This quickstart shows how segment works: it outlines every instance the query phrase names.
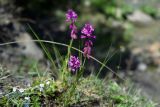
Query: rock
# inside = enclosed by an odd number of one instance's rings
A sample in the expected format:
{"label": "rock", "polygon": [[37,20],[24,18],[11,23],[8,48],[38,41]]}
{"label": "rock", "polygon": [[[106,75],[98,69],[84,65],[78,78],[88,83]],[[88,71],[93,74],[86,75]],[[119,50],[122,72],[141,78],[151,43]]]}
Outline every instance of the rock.
{"label": "rock", "polygon": [[143,52],[145,50],[141,49],[143,48],[137,47],[133,49],[132,48],[132,53],[133,55],[137,55]]}
{"label": "rock", "polygon": [[18,43],[20,48],[19,52],[23,55],[34,58],[35,60],[39,60],[43,59],[43,53],[39,47],[33,42],[30,42],[33,40],[29,34],[25,32],[23,33],[18,34],[21,35],[15,39],[17,40],[15,41],[23,41],[25,42]]}
{"label": "rock", "polygon": [[[43,53],[41,49],[33,42],[32,41],[31,43],[32,37],[24,30],[24,26],[17,22],[11,22],[8,24],[4,25],[0,25],[0,33],[1,31],[0,38],[0,43],[13,42],[18,41],[22,41],[21,43],[17,43],[7,46],[7,45],[2,47],[1,45],[0,50],[0,57],[1,55],[2,59],[7,60],[7,59],[9,60],[13,60],[13,59],[18,61],[19,58],[23,56],[30,57],[36,60],[40,60],[43,59]],[[31,42],[27,42],[28,41],[29,41]]]}
{"label": "rock", "polygon": [[[155,73],[151,72],[135,72],[133,76],[132,75],[132,79],[135,81],[134,85],[135,83],[135,87],[139,88],[144,91],[142,91],[144,95],[146,95],[154,101],[158,103],[160,102],[160,95],[159,97],[160,93],[160,89],[159,91],[160,85],[160,80],[159,82],[160,73],[158,72],[153,72]],[[158,107],[158,105],[156,106]]]}
{"label": "rock", "polygon": [[153,18],[150,16],[146,14],[139,10],[136,10],[136,11],[132,13],[132,14],[127,16],[127,19],[132,22],[136,24],[140,24],[144,25],[148,24],[153,21]]}
{"label": "rock", "polygon": [[[43,59],[43,53],[41,49],[33,42],[32,41],[31,43],[32,38],[30,34],[26,32],[25,26],[16,20],[12,13],[8,12],[6,8],[4,8],[0,7],[0,43],[12,42],[19,41],[25,41],[23,42],[10,45],[0,46],[0,55],[1,61],[4,60],[10,62],[10,61],[12,62],[13,61],[14,63],[18,61],[19,62],[22,58],[22,56],[30,57],[36,60],[40,60]],[[30,42],[26,42],[26,41],[30,41]]]}
{"label": "rock", "polygon": [[140,47],[132,49],[132,54],[135,56],[139,56],[139,59],[141,59],[140,62],[144,62],[148,64],[152,64],[158,66],[160,66],[160,43],[158,42],[156,42],[151,44],[144,46],[146,47],[141,48],[143,47],[140,48]]}
{"label": "rock", "polygon": [[151,57],[153,60],[153,62],[154,64],[159,66],[160,64],[160,43],[157,42],[152,44],[148,47],[148,52],[150,53]]}
{"label": "rock", "polygon": [[155,53],[159,52],[160,48],[160,43],[156,42],[152,44],[148,47],[148,50],[149,52],[154,54]]}
{"label": "rock", "polygon": [[137,68],[138,71],[146,71],[147,69],[147,65],[144,63],[140,63]]}

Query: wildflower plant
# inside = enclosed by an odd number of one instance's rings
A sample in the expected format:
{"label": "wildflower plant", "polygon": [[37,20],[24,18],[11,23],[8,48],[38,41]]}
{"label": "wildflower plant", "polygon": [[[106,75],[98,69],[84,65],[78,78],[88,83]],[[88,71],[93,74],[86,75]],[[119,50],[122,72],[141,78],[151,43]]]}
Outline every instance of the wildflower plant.
{"label": "wildflower plant", "polygon": [[[68,54],[67,52],[66,62],[68,63],[64,64],[64,68],[62,72],[63,72],[62,75],[62,79],[65,84],[63,84],[67,86],[68,87],[72,87],[69,90],[69,95],[68,95],[69,97],[73,95],[76,89],[76,87],[81,76],[82,76],[83,72],[83,70],[79,68],[82,68],[84,64],[82,66],[81,62],[82,63],[78,57],[73,55],[73,53],[71,53],[71,48],[73,41],[73,40],[77,39],[81,40],[79,39],[87,39],[85,42],[85,46],[83,50],[84,57],[90,58],[89,57],[91,53],[91,47],[93,44],[91,40],[88,39],[93,38],[95,38],[96,37],[92,35],[92,34],[94,30],[92,25],[88,23],[84,25],[86,26],[81,30],[81,33],[84,35],[81,35],[81,37],[77,35],[78,30],[75,24],[75,21],[76,23],[78,17],[77,13],[70,9],[69,9],[66,14],[66,21],[69,22],[70,22],[69,28],[71,29],[71,35],[70,33],[71,39],[70,44],[68,48]],[[68,80],[68,79],[71,74],[76,74],[75,79],[71,77],[72,78]],[[66,100],[64,104],[65,105],[66,105],[71,101],[67,100]],[[67,71],[67,67],[69,72],[65,72]],[[65,98],[68,99],[70,98]]]}

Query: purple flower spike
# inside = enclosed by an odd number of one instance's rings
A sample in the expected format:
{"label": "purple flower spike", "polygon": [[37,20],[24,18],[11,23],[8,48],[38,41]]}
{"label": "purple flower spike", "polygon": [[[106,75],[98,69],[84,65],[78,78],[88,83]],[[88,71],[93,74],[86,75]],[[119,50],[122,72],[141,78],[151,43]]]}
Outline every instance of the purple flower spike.
{"label": "purple flower spike", "polygon": [[96,36],[92,35],[92,34],[94,30],[93,26],[91,24],[87,23],[87,25],[86,23],[81,32],[83,35],[81,35],[81,38],[96,38]]}
{"label": "purple flower spike", "polygon": [[69,27],[71,30],[71,34],[70,35],[72,39],[77,39],[77,34],[76,36],[77,30],[77,28],[75,24],[76,21],[78,16],[77,15],[73,10],[69,9],[66,14],[66,20],[67,22],[71,22],[71,23]]}
{"label": "purple flower spike", "polygon": [[77,30],[78,29],[72,29],[71,32],[71,38],[73,39],[77,39],[77,34],[76,36]]}
{"label": "purple flower spike", "polygon": [[72,72],[74,72],[80,68],[80,61],[78,57],[74,56],[71,55],[68,63],[69,69],[71,69]]}
{"label": "purple flower spike", "polygon": [[73,39],[77,39],[77,34],[76,36],[77,31],[77,27],[72,23],[70,26],[71,32],[71,38]]}
{"label": "purple flower spike", "polygon": [[77,15],[72,9],[69,9],[66,14],[66,21],[69,22],[69,21],[74,22],[76,21],[78,16]]}
{"label": "purple flower spike", "polygon": [[89,23],[85,24],[86,25],[82,28],[81,33],[82,33],[81,38],[83,39],[84,38],[88,40],[86,41],[85,42],[83,50],[83,54],[85,58],[86,56],[89,60],[91,54],[91,50],[93,45],[93,42],[89,39],[94,38],[95,40],[96,36],[93,35],[94,30],[93,26]]}

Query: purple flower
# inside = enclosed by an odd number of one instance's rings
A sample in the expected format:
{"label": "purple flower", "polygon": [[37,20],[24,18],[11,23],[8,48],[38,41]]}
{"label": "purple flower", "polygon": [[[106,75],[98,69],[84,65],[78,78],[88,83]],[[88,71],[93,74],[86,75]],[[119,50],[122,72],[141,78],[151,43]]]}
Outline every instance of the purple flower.
{"label": "purple flower", "polygon": [[87,57],[89,60],[91,53],[91,47],[89,46],[85,47],[84,46],[83,53],[84,57]]}
{"label": "purple flower", "polygon": [[76,29],[72,29],[71,32],[71,38],[73,39],[77,39],[77,34],[76,36],[77,30]]}
{"label": "purple flower", "polygon": [[85,46],[83,50],[83,54],[85,58],[86,56],[89,60],[91,53],[91,46],[93,46],[93,44],[91,40],[89,40],[85,42]]}
{"label": "purple flower", "polygon": [[72,9],[69,9],[66,14],[66,21],[69,22],[69,21],[74,22],[76,21],[78,16],[77,15]]}
{"label": "purple flower", "polygon": [[92,35],[92,34],[94,30],[93,26],[90,24],[89,23],[85,24],[85,25],[81,31],[81,33],[84,35],[81,35],[81,38],[96,38],[96,36]]}
{"label": "purple flower", "polygon": [[75,72],[76,70],[80,68],[80,61],[78,57],[74,56],[71,55],[68,63],[69,69],[71,69],[71,71]]}
{"label": "purple flower", "polygon": [[77,27],[73,24],[70,25],[71,33],[71,38],[73,39],[77,39],[77,34],[76,36],[77,31]]}
{"label": "purple flower", "polygon": [[88,47],[89,46],[93,46],[93,44],[91,40],[89,40],[85,42],[85,46]]}
{"label": "purple flower", "polygon": [[86,23],[84,27],[82,28],[81,33],[82,33],[81,37],[82,39],[85,38],[88,40],[86,41],[85,42],[83,50],[83,54],[85,58],[86,56],[89,60],[91,53],[91,49],[93,45],[92,41],[88,39],[94,38],[95,40],[96,36],[93,35],[94,30],[93,26],[89,23]]}
{"label": "purple flower", "polygon": [[66,21],[69,22],[71,21],[71,23],[69,27],[71,30],[71,34],[70,35],[72,39],[77,39],[77,34],[76,36],[77,30],[77,26],[76,28],[75,21],[76,21],[78,16],[77,15],[73,10],[69,9],[66,14]]}

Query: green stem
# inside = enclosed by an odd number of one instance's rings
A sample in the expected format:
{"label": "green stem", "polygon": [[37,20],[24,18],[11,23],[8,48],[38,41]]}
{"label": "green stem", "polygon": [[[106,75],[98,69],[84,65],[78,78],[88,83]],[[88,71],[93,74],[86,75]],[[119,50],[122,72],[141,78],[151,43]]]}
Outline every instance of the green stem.
{"label": "green stem", "polygon": [[62,72],[62,79],[66,84],[66,79],[65,78],[67,69],[68,61],[70,56],[72,44],[73,43],[73,39],[72,38],[68,47],[67,55],[65,59],[65,61],[63,65],[65,65],[61,68],[63,69]]}

